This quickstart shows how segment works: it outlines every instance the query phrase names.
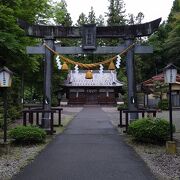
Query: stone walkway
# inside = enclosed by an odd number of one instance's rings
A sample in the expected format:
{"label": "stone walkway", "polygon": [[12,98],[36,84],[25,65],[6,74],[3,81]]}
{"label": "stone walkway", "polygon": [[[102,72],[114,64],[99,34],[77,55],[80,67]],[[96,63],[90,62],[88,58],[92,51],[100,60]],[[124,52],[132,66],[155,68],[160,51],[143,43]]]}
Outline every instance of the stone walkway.
{"label": "stone walkway", "polygon": [[128,146],[123,141],[123,137],[119,135],[117,131],[113,127],[110,122],[110,119],[106,112],[102,111],[100,107],[88,107],[83,109],[80,113],[78,113],[74,119],[62,135],[57,136],[38,156],[33,162],[22,170],[18,175],[13,178],[15,180],[154,180],[155,178],[146,165],[136,153]]}

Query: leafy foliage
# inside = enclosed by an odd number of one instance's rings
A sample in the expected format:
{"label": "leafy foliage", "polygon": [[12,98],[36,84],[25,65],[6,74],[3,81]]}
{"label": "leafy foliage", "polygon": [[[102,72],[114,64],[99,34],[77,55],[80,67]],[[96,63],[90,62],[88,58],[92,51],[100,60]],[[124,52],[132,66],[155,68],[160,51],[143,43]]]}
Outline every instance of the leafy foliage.
{"label": "leafy foliage", "polygon": [[[144,62],[144,67],[147,69],[142,73],[143,77],[148,77],[144,79],[151,78],[153,74],[154,75],[162,72],[162,68],[164,68],[169,62],[173,63],[177,66],[180,67],[180,53],[179,55],[180,49],[180,33],[180,0],[174,0],[173,5],[173,6],[169,15],[168,20],[167,22],[163,22],[160,26],[158,30],[149,38],[148,42],[152,45],[154,49],[154,53],[152,55],[148,55],[146,59],[147,62]],[[155,72],[153,71],[151,70],[155,70]]]}
{"label": "leafy foliage", "polygon": [[[178,66],[180,65],[179,60],[180,62],[180,54],[179,56],[180,48],[180,13],[178,12],[179,13],[175,13],[173,17],[174,18],[172,23],[170,23],[170,27],[173,29],[168,33],[168,37],[165,41],[164,47],[166,54],[167,58],[169,58],[173,59],[174,64],[178,64]],[[179,11],[180,9],[180,2],[179,4]]]}
{"label": "leafy foliage", "polygon": [[53,10],[54,16],[54,20],[56,24],[64,26],[68,26],[72,25],[72,21],[70,15],[67,10],[67,5],[65,0],[61,0],[61,1],[55,4],[53,8],[55,9]]}
{"label": "leafy foliage", "polygon": [[45,141],[46,136],[46,132],[44,130],[34,126],[19,126],[15,128],[10,130],[9,135],[10,137],[14,139],[16,143],[24,144],[28,144],[41,143]]}
{"label": "leafy foliage", "polygon": [[158,108],[160,108],[162,110],[168,110],[169,105],[168,104],[168,100],[166,99],[162,99],[158,104]]}
{"label": "leafy foliage", "polygon": [[0,128],[2,128],[4,123],[3,120],[3,115],[4,114],[0,113]]}
{"label": "leafy foliage", "polygon": [[127,104],[122,104],[117,106],[117,110],[126,109],[128,108]]}
{"label": "leafy foliage", "polygon": [[[143,118],[145,119],[140,119],[133,122],[129,125],[128,129],[128,133],[133,136],[134,139],[139,142],[152,143],[163,143],[169,139],[170,130],[169,126],[169,122],[163,119],[157,118]],[[175,132],[175,128],[174,126],[174,130]]]}
{"label": "leafy foliage", "polygon": [[110,6],[108,8],[109,11],[106,16],[107,16],[108,20],[107,18],[107,24],[110,25],[124,25],[126,21],[125,16],[125,5],[123,0],[109,0],[110,4]]}
{"label": "leafy foliage", "polygon": [[88,20],[85,14],[82,12],[79,16],[79,17],[76,24],[78,26],[82,26],[83,24],[87,24]]}
{"label": "leafy foliage", "polygon": [[19,106],[11,106],[8,110],[8,116],[10,120],[9,124],[10,123],[13,122],[15,120],[19,119],[21,116],[21,112],[20,114],[21,110],[21,107]]}
{"label": "leafy foliage", "polygon": [[[4,0],[0,2],[0,10],[1,8],[0,15],[0,66],[7,66],[13,73],[13,78],[12,87],[8,91],[8,116],[10,122],[16,118],[19,117],[19,113],[21,104],[21,99],[23,96],[23,89],[29,86],[35,86],[37,90],[42,89],[39,82],[34,81],[33,79],[35,76],[37,81],[38,81],[39,77],[41,78],[39,71],[40,61],[39,63],[40,56],[30,56],[26,54],[26,46],[31,45],[37,44],[39,40],[35,40],[25,36],[24,32],[19,26],[16,19],[22,19],[28,21],[29,23],[33,23],[37,22],[42,14],[44,14],[48,5],[46,0],[41,0],[37,1],[33,0],[20,0],[14,1],[16,0],[8,1]],[[26,83],[23,81],[26,80]]]}
{"label": "leafy foliage", "polygon": [[143,19],[144,19],[144,14],[141,12],[139,12],[136,17],[132,14],[127,15],[129,16],[129,20],[127,20],[128,24],[132,25],[137,24],[141,24]]}
{"label": "leafy foliage", "polygon": [[96,23],[96,18],[95,13],[93,8],[92,6],[88,16],[88,23],[92,24]]}

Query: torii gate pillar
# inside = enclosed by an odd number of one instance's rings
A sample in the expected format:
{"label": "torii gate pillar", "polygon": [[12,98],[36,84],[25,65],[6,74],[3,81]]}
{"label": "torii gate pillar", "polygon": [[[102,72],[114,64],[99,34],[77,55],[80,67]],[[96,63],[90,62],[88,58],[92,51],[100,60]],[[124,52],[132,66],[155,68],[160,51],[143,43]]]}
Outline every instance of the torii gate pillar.
{"label": "torii gate pillar", "polygon": [[[133,48],[129,50],[126,55],[126,67],[128,82],[128,109],[131,110],[137,110],[137,105],[136,88],[136,82],[135,73],[134,56],[134,48]],[[133,39],[132,39],[128,38],[130,39],[125,39],[125,43],[126,47],[128,47],[133,43]],[[130,113],[130,119],[136,119],[138,118],[138,114],[136,113]]]}
{"label": "torii gate pillar", "polygon": [[[49,49],[45,48],[45,53],[44,70],[44,100],[43,105],[45,110],[50,110],[51,108],[52,101],[51,100],[52,83],[52,72],[53,58],[53,54]],[[51,36],[49,37],[45,37],[45,43],[52,49],[54,49],[54,41],[55,39]],[[49,114],[46,114],[45,112],[44,118],[47,120],[43,120],[42,123],[42,127],[45,128],[49,128],[50,126]]]}

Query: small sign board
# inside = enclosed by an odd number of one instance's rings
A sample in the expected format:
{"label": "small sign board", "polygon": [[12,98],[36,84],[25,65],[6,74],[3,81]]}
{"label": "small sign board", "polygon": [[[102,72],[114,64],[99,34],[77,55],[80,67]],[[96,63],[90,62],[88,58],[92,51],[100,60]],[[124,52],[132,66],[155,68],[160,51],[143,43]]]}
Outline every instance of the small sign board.
{"label": "small sign board", "polygon": [[83,50],[95,50],[96,48],[96,24],[87,24],[83,26],[83,46],[82,44]]}

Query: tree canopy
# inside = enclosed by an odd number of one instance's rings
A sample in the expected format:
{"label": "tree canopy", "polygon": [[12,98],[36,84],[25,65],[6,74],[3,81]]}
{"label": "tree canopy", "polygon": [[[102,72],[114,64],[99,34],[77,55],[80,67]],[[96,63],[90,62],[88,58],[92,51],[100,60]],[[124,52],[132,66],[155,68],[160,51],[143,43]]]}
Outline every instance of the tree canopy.
{"label": "tree canopy", "polygon": [[[41,39],[34,39],[27,37],[22,29],[18,26],[17,19],[22,19],[33,24],[37,23],[42,24],[53,24],[65,26],[72,26],[73,22],[70,14],[67,9],[68,5],[65,0],[62,0],[58,2],[53,2],[49,0],[0,0],[0,66],[7,66],[14,72],[14,84],[12,90],[19,102],[23,95],[22,92],[22,85],[25,90],[25,94],[28,97],[42,97],[43,77],[43,56],[39,56],[35,55],[31,56],[26,53],[26,46],[43,44]],[[151,44],[154,48],[154,53],[151,55],[139,56],[135,56],[136,68],[136,74],[138,82],[140,82],[160,72],[160,71],[167,63],[171,62],[180,67],[180,0],[174,0],[173,6],[170,13],[167,21],[161,24],[157,32],[145,39],[135,40],[144,44]],[[102,26],[109,25],[107,26],[130,24],[141,24],[144,17],[143,12],[139,12],[137,15],[131,14],[126,14],[125,4],[123,0],[109,0],[108,11],[103,15],[97,17],[92,6],[89,13],[85,12],[80,13],[78,20],[75,22],[76,26],[82,26],[83,24],[94,23],[98,26]],[[81,45],[81,40],[71,40],[58,39],[58,42],[63,46]],[[124,40],[104,40],[98,39],[97,42],[100,45],[117,45]],[[94,55],[86,56],[83,55],[78,57],[80,61],[88,61],[86,62],[98,61],[99,57]],[[54,79],[60,82],[56,86],[56,90],[60,86],[58,85],[64,81],[59,75],[56,65],[54,63]],[[123,79],[125,79],[125,69],[123,69],[118,75],[122,77],[124,73]],[[37,81],[33,81],[35,76]],[[25,84],[23,82],[25,78]],[[100,59],[107,57],[105,56]]]}

